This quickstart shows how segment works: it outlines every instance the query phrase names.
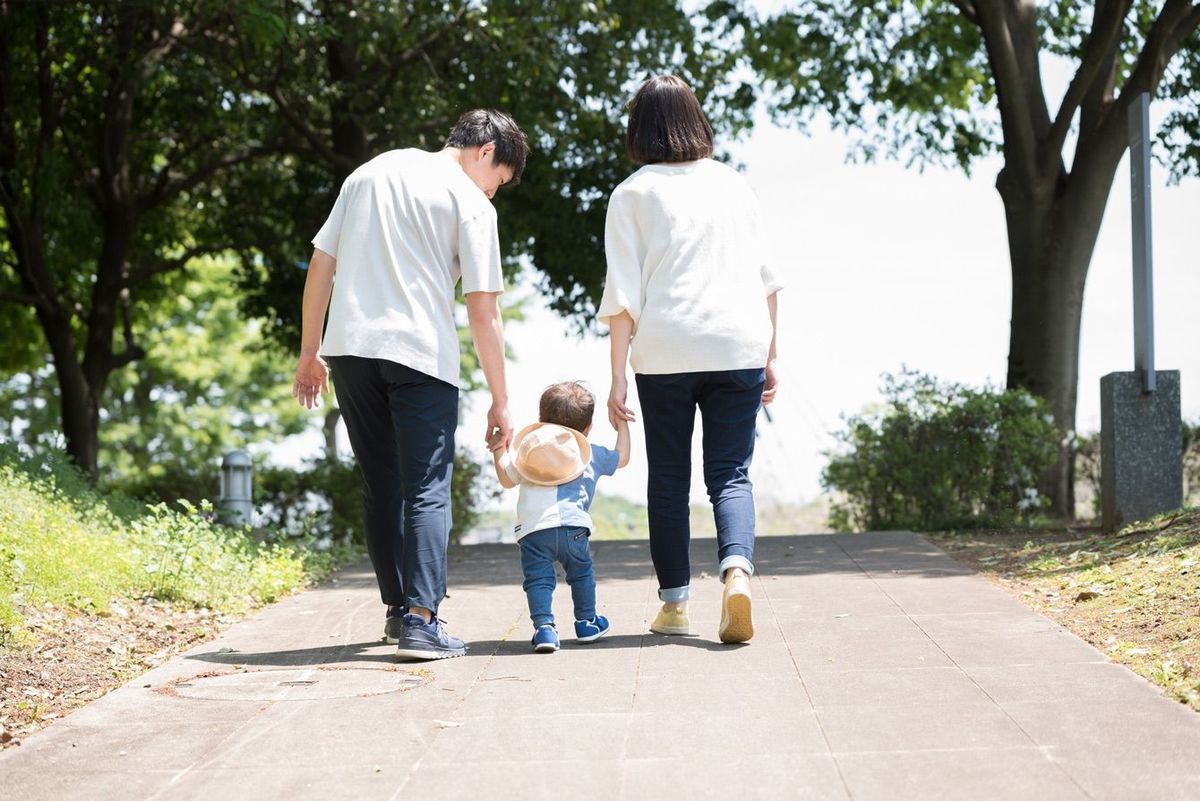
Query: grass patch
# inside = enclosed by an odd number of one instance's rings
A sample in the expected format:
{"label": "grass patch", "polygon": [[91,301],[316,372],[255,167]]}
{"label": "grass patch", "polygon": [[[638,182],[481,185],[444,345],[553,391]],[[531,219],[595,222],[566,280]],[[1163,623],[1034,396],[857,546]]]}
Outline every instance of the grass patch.
{"label": "grass patch", "polygon": [[358,553],[346,548],[320,553],[298,544],[216,525],[209,505],[148,506],[120,496],[98,494],[59,456],[23,460],[10,448],[0,447],[0,748],[21,743],[21,738],[197,643],[209,639],[250,610],[317,581]]}
{"label": "grass patch", "polygon": [[0,647],[32,646],[34,642],[19,609],[49,605],[88,614],[104,613],[115,602],[150,598],[183,606],[238,614],[283,596],[328,573],[337,564],[337,554],[317,552],[285,542],[264,541],[213,522],[210,505],[195,506],[183,501],[174,509],[162,504],[150,507],[123,498],[98,495],[60,458],[20,459],[8,451],[0,465]]}
{"label": "grass patch", "polygon": [[947,552],[1008,588],[1032,606],[1163,689],[1168,695],[1200,712],[1200,508],[1190,508],[1134,524],[1111,536],[1091,529],[949,533],[930,535]]}

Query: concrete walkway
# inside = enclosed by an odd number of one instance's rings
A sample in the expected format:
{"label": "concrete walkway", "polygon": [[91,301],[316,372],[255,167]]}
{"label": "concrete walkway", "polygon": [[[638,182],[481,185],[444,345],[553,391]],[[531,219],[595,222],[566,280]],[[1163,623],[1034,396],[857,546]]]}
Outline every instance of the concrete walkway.
{"label": "concrete walkway", "polygon": [[[611,636],[587,647],[567,639],[557,655],[533,655],[515,546],[461,547],[451,557],[451,594],[441,613],[470,645],[469,657],[422,665],[397,664],[381,642],[382,612],[370,571],[354,568],[318,589],[284,600],[201,647],[145,675],[0,755],[0,796],[13,799],[249,799],[634,798],[989,799],[1200,799],[1200,718],[1061,628],[953,562],[924,539],[908,533],[761,538],[754,587],[756,638],[748,647],[716,643],[720,584],[707,573],[694,579],[693,637],[667,638],[645,632],[657,605],[646,543],[595,543],[600,609],[614,622]],[[695,573],[714,564],[714,541],[695,542]],[[569,593],[560,585],[555,611],[569,630]]]}

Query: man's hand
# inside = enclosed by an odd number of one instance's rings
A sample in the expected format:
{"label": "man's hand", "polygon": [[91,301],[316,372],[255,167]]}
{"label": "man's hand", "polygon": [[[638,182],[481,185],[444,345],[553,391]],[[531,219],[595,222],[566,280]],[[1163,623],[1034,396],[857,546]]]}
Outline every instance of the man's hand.
{"label": "man's hand", "polygon": [[762,400],[763,405],[769,405],[775,398],[778,386],[778,377],[775,359],[770,359],[766,365],[765,374],[766,375]]}
{"label": "man's hand", "polygon": [[329,386],[328,381],[329,371],[327,363],[314,351],[303,351],[298,361],[293,388],[293,397],[297,399],[299,404],[309,409],[321,406],[320,394],[329,392]]}
{"label": "man's hand", "polygon": [[636,417],[634,413],[626,404],[628,386],[627,379],[623,376],[614,379],[610,389],[610,393],[608,401],[608,416],[610,423],[614,429],[620,431],[620,422],[636,422]]}
{"label": "man's hand", "polygon": [[509,449],[513,435],[511,419],[506,404],[493,403],[488,412],[487,419],[487,430],[485,434],[485,440],[490,451],[494,453]]}

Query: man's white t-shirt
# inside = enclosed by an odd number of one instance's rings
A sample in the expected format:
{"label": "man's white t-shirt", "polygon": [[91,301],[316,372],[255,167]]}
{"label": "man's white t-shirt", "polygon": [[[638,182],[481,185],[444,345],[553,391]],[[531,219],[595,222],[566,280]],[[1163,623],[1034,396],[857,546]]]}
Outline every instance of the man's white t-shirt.
{"label": "man's white t-shirt", "polygon": [[741,173],[709,158],[691,162],[645,165],[624,181],[610,196],[604,235],[608,275],[596,319],[606,324],[610,318],[627,310],[635,323],[630,359],[634,371],[644,375],[763,368],[766,364],[773,332],[766,297],[782,289],[783,281],[771,264],[758,200]]}
{"label": "man's white t-shirt", "polygon": [[458,387],[460,383],[460,346],[454,321],[455,287],[461,276],[464,292],[502,292],[504,288],[495,209],[487,197],[449,156],[416,149],[402,149],[385,153],[360,166],[345,181],[329,217],[311,244],[335,258],[337,263],[327,325],[321,351],[324,356],[350,355],[394,361]]}

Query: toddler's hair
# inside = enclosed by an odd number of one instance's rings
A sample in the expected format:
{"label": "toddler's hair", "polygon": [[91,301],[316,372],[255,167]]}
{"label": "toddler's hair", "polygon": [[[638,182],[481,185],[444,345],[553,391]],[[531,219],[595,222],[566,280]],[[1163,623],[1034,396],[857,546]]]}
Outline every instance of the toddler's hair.
{"label": "toddler's hair", "polygon": [[557,424],[582,432],[592,423],[595,401],[594,395],[580,381],[570,381],[552,385],[546,388],[541,397],[539,407],[539,422]]}

